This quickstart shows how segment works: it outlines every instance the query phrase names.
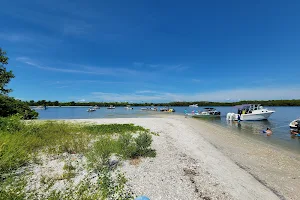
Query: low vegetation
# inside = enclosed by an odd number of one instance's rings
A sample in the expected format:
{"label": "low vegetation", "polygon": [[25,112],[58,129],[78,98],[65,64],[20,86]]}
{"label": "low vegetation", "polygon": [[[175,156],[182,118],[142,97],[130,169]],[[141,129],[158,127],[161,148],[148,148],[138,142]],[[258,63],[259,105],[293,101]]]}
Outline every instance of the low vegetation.
{"label": "low vegetation", "polygon": [[[152,141],[152,134],[147,130],[142,127],[131,124],[114,124],[104,125],[50,121],[24,121],[20,120],[20,115],[7,118],[0,118],[0,199],[19,199],[30,198],[31,195],[37,196],[41,199],[59,199],[67,197],[70,199],[76,199],[79,195],[94,199],[94,197],[100,199],[132,199],[133,196],[128,188],[126,188],[126,177],[116,169],[120,161],[128,159],[136,159],[140,157],[153,157],[157,154],[150,148]],[[54,170],[60,169],[61,173],[49,175],[45,174],[37,175],[33,173],[34,169],[41,169],[51,167],[51,162],[55,161]],[[82,171],[85,171],[87,175],[78,183],[72,183]],[[56,183],[61,180],[65,187],[63,191],[57,190]],[[39,180],[40,187],[36,188],[30,187],[32,180]],[[91,185],[91,177],[96,177],[96,183]]]}

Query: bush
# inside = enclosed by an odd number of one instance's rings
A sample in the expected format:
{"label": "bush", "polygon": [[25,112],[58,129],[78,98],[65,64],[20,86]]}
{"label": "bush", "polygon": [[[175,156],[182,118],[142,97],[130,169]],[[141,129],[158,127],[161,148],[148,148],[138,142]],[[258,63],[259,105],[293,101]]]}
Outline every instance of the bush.
{"label": "bush", "polygon": [[135,153],[137,148],[136,149],[136,144],[134,142],[133,138],[131,134],[127,133],[128,134],[124,134],[120,136],[119,135],[118,141],[117,141],[119,149],[118,148],[118,153],[122,158],[127,159],[133,157]]}
{"label": "bush", "polygon": [[136,155],[139,156],[148,156],[153,157],[157,154],[154,153],[156,152],[150,149],[150,147],[152,142],[152,138],[150,134],[146,132],[142,132],[144,133],[140,133],[136,139],[135,137],[136,147],[137,147],[136,151]]}
{"label": "bush", "polygon": [[14,99],[14,98],[3,95],[0,95],[0,117],[6,117],[18,114],[23,119],[35,119],[38,117],[38,113],[30,108],[26,103],[19,100]]}

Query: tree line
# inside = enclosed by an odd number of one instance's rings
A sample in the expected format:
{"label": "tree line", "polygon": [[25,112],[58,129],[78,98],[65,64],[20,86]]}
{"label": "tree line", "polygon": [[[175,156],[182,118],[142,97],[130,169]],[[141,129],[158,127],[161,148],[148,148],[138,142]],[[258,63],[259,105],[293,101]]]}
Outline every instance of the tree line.
{"label": "tree line", "polygon": [[183,102],[179,102],[157,103],[150,103],[152,102],[144,103],[146,102],[140,103],[116,102],[77,102],[73,101],[69,102],[49,101],[43,100],[35,101],[33,100],[24,102],[30,106],[94,106],[96,105],[102,107],[107,107],[111,105],[117,106],[125,106],[129,105],[134,106],[143,106],[147,107],[152,106],[188,106],[194,104],[198,104],[198,106],[232,106],[244,104],[260,104],[264,106],[300,106],[300,99],[295,99],[291,100],[245,100],[237,102],[215,102],[203,101]]}

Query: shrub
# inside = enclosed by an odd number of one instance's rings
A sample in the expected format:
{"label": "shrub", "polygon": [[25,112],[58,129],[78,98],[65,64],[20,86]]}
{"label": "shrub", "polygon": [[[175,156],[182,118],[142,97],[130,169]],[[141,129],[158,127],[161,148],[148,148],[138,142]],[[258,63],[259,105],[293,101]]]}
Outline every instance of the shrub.
{"label": "shrub", "polygon": [[9,97],[5,95],[0,95],[0,117],[6,117],[14,115],[19,114],[22,119],[35,119],[38,117],[38,113],[30,108],[26,103],[19,100],[17,100],[11,97]]}
{"label": "shrub", "polygon": [[141,132],[135,139],[137,149],[136,150],[136,155],[139,156],[151,156],[149,157],[155,156],[154,151],[150,149],[151,144],[152,142],[152,138],[150,134],[146,132]]}
{"label": "shrub", "polygon": [[131,134],[127,133],[120,136],[119,137],[117,142],[118,144],[118,154],[125,159],[127,159],[133,157],[134,157],[136,150],[136,145]]}

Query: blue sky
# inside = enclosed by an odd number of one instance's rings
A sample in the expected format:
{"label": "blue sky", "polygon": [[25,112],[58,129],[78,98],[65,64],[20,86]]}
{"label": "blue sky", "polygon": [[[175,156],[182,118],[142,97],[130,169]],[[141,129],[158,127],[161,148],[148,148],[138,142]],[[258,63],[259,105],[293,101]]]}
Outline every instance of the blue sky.
{"label": "blue sky", "polygon": [[299,88],[300,60],[300,1],[255,0],[251,1],[232,0],[224,1],[157,1],[153,0],[115,1],[81,1],[77,0],[71,1],[58,0],[46,1],[35,1],[12,0],[1,2],[0,23],[0,46],[7,52],[10,59],[8,68],[13,70],[16,76],[9,85],[14,91],[11,96],[25,100],[92,101],[113,101],[156,102],[197,100],[230,101],[249,99],[285,99],[300,98]]}

